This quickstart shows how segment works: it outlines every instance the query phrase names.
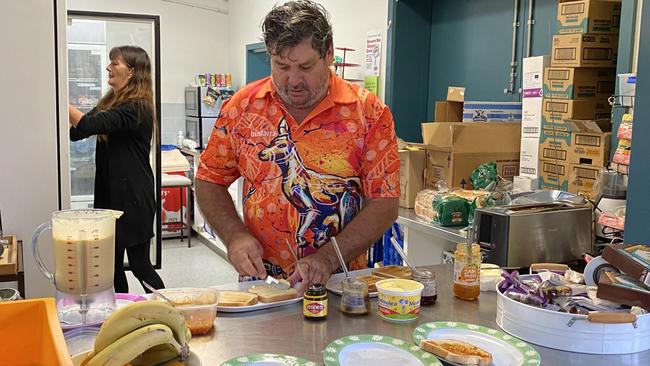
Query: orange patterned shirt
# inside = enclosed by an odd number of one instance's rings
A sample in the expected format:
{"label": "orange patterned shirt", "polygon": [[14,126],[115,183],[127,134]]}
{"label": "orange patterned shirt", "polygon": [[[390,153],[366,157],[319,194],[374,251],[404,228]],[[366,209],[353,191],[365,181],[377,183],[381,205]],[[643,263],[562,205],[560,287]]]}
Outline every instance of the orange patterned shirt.
{"label": "orange patterned shirt", "polygon": [[[243,205],[244,221],[250,232],[257,238],[264,248],[263,260],[268,273],[277,276],[288,276],[295,261],[286,244],[288,240],[298,257],[309,255],[334,236],[360,211],[363,198],[399,198],[399,158],[393,119],[389,109],[374,95],[367,90],[345,81],[332,73],[329,82],[329,94],[299,125],[290,115],[277,95],[270,77],[249,84],[224,103],[206,149],[201,156],[196,178],[229,187],[240,175],[244,177]],[[351,262],[351,269],[365,268],[365,255]]]}

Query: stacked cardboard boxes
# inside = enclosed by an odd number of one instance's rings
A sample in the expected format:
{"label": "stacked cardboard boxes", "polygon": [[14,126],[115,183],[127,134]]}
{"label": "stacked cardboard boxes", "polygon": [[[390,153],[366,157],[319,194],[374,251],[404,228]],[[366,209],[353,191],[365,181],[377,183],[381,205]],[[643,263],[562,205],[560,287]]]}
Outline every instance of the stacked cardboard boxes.
{"label": "stacked cardboard boxes", "polygon": [[551,66],[545,69],[542,107],[543,111],[539,150],[540,188],[564,190],[589,196],[601,168],[608,162],[611,133],[611,108],[607,99],[614,93],[616,60],[618,47],[618,33],[621,9],[621,1],[603,0],[588,0],[570,1],[560,0],[558,5],[557,32],[553,37]]}

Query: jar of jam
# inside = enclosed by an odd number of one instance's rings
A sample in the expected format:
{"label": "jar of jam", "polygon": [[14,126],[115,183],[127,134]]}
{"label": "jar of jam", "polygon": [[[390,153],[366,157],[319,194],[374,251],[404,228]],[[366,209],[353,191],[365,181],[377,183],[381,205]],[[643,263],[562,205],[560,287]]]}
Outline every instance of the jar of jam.
{"label": "jar of jam", "polygon": [[347,278],[342,281],[342,296],[340,306],[340,310],[345,313],[359,315],[370,312],[370,301],[369,297],[368,286],[366,282],[353,278]]}
{"label": "jar of jam", "polygon": [[421,305],[431,305],[435,303],[437,299],[437,292],[435,280],[435,272],[424,268],[418,267],[416,271],[412,273],[412,279],[420,283],[424,286],[421,297]]}
{"label": "jar of jam", "polygon": [[305,292],[303,296],[303,314],[305,319],[316,320],[322,320],[326,318],[328,309],[327,290],[323,284],[311,284]]}
{"label": "jar of jam", "polygon": [[482,259],[479,244],[474,244],[458,243],[455,253],[453,281],[453,292],[456,297],[463,300],[475,300],[480,294],[480,266]]}

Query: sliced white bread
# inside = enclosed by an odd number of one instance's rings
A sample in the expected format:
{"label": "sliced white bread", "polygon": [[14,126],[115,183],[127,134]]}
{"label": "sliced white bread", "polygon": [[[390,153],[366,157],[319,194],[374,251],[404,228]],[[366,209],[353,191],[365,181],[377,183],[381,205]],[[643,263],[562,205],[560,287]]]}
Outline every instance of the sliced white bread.
{"label": "sliced white bread", "polygon": [[420,343],[420,348],[453,363],[464,365],[490,366],[492,362],[492,355],[488,352],[480,348],[468,343],[456,340],[451,340],[445,339],[443,340],[422,340]]}
{"label": "sliced white bread", "polygon": [[256,285],[251,287],[248,291],[253,294],[257,294],[259,302],[267,303],[271,303],[285,300],[290,299],[297,297],[297,293],[296,289],[292,288],[285,289],[283,290],[278,288],[271,285],[262,285],[258,286]]}
{"label": "sliced white bread", "polygon": [[220,291],[220,295],[218,303],[218,306],[225,306],[229,307],[244,306],[255,305],[258,301],[258,296],[252,293],[240,291]]}

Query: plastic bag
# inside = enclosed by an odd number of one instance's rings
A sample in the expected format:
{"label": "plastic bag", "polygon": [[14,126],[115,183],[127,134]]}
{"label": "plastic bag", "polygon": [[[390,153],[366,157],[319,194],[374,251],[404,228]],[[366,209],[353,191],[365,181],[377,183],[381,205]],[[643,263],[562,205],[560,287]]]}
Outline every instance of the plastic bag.
{"label": "plastic bag", "polygon": [[473,171],[470,177],[471,182],[475,189],[485,189],[491,185],[495,186],[498,182],[497,164],[493,162],[489,162],[480,165]]}
{"label": "plastic bag", "polygon": [[440,195],[435,197],[433,201],[433,207],[437,214],[434,219],[442,226],[467,226],[469,218],[470,206],[469,202],[465,199],[452,194],[453,195]]}

